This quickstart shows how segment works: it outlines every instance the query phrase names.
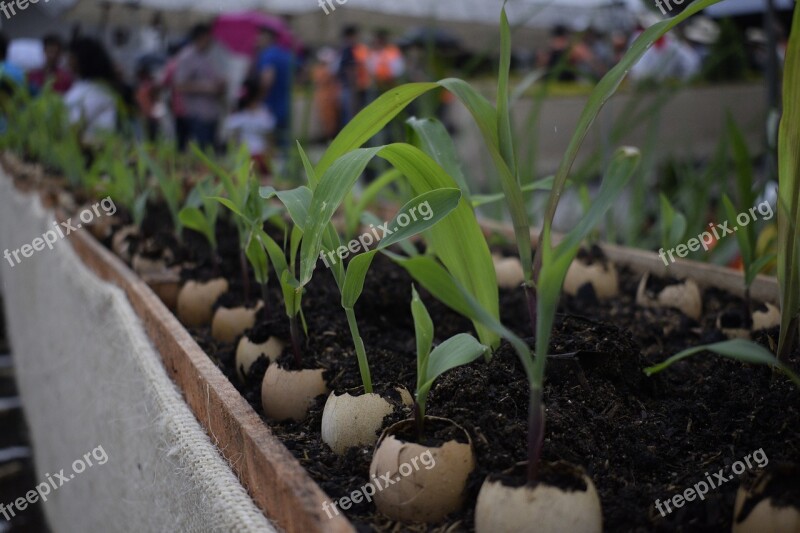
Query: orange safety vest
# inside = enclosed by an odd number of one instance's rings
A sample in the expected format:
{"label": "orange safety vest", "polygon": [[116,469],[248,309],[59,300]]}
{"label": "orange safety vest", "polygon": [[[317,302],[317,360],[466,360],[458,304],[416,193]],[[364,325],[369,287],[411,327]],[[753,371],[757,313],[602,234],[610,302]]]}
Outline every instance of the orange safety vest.
{"label": "orange safety vest", "polygon": [[402,61],[402,54],[399,48],[393,45],[389,45],[379,50],[372,52],[370,59],[371,65],[376,81],[383,84],[393,82],[396,78],[398,74],[394,70],[394,66],[397,62]]}
{"label": "orange safety vest", "polygon": [[353,54],[357,65],[356,68],[356,80],[358,89],[367,90],[370,86],[371,82],[367,66],[369,55],[369,50],[367,46],[363,44],[356,44],[353,49]]}

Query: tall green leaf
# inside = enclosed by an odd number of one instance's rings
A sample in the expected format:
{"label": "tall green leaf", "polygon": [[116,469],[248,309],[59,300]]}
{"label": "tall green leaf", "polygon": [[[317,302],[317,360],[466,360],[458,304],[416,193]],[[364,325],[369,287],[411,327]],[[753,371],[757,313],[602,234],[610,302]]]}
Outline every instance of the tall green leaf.
{"label": "tall green leaf", "polygon": [[670,30],[686,19],[721,0],[696,0],[683,11],[674,17],[660,21],[646,29],[634,42],[622,58],[598,83],[593,90],[579,118],[578,123],[565,152],[555,176],[553,192],[549,198],[544,219],[544,226],[552,225],[557,207],[572,166],[578,154],[579,149],[595,119],[606,102],[615,92],[629,71],[652,45]]}
{"label": "tall green leaf", "polygon": [[779,185],[778,198],[778,278],[781,289],[781,328],[779,342],[778,355],[781,360],[785,360],[794,342],[800,314],[800,120],[800,9],[794,9],[792,29],[786,53],[783,86],[783,113],[780,124],[778,146]]}

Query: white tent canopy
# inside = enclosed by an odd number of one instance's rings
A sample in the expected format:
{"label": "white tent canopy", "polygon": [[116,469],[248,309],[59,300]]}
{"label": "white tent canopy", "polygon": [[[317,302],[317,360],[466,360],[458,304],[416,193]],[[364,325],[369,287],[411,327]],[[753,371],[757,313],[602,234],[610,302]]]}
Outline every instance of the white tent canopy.
{"label": "white tent canopy", "polygon": [[[508,0],[507,10],[512,24],[522,23],[534,27],[548,27],[560,23],[580,29],[595,23],[597,18],[612,20],[624,12],[638,12],[645,8],[641,0]],[[360,11],[417,18],[424,20],[488,24],[496,25],[503,0],[331,0],[337,11]],[[139,0],[135,2],[128,0],[110,0],[115,9],[129,9],[156,10],[168,12],[188,12],[205,15],[250,10],[261,10],[276,14],[297,15],[323,12],[317,0],[201,0]],[[100,17],[102,1],[94,0],[60,0],[60,5],[76,4],[70,11],[73,18],[93,22]]]}

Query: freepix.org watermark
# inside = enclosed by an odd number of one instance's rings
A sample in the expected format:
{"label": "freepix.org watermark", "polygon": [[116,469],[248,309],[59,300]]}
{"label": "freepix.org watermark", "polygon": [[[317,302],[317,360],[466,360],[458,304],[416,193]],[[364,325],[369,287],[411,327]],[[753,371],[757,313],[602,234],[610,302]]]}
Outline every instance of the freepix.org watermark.
{"label": "freepix.org watermark", "polygon": [[[74,231],[83,228],[81,223],[72,224],[72,217],[62,222],[53,222],[54,229],[49,230],[40,237],[35,238],[31,243],[23,245],[19,248],[14,250],[4,249],[3,255],[12,268],[21,263],[22,259],[31,257],[36,252],[42,250],[46,247],[52,250],[54,244]],[[97,217],[114,215],[117,209],[111,197],[107,197],[82,211],[79,215],[80,221],[84,224],[89,224]]]}
{"label": "freepix.org watermark", "polygon": [[339,4],[337,5],[342,5],[346,4],[348,0],[319,0],[319,5],[327,16],[331,12],[336,10],[334,3]]}
{"label": "freepix.org watermark", "polygon": [[[658,254],[666,266],[676,261],[674,254],[681,258],[685,258],[690,251],[698,251],[701,247],[707,252],[710,246],[716,241],[736,232],[740,228],[746,227],[749,223],[757,220],[756,211],[762,216],[762,220],[770,220],[775,215],[769,202],[765,201],[759,204],[755,207],[750,208],[748,212],[742,212],[735,218],[738,225],[730,229],[728,220],[720,224],[709,223],[710,232],[706,231],[691,239],[686,244],[682,244],[665,251],[663,247],[659,250]],[[670,258],[668,263],[667,256]]]}
{"label": "freepix.org watermark", "polygon": [[351,254],[355,254],[361,251],[367,252],[373,244],[380,242],[383,238],[407,226],[413,220],[415,222],[420,219],[427,221],[431,219],[434,214],[429,202],[425,201],[412,208],[406,213],[402,213],[397,216],[395,220],[398,225],[393,228],[389,228],[389,222],[380,225],[376,228],[374,224],[370,224],[370,231],[366,232],[357,238],[350,241],[347,246],[343,245],[337,249],[327,252],[323,250],[320,253],[320,257],[328,269],[337,263],[337,259],[344,260]]}
{"label": "freepix.org watermark", "polygon": [[36,503],[40,500],[46,502],[51,492],[57,490],[86,470],[95,464],[104,465],[108,460],[108,456],[101,444],[89,452],[84,454],[83,458],[75,460],[72,464],[72,473],[65,474],[65,468],[54,474],[45,473],[46,480],[38,484],[34,489],[27,492],[24,497],[19,497],[8,505],[0,503],[0,514],[9,522],[19,512],[24,511],[28,506]]}
{"label": "freepix.org watermark", "polygon": [[[31,4],[37,4],[40,0],[19,0],[7,2],[5,0],[0,2],[0,9],[7,19],[8,19],[17,14],[17,10],[22,11],[26,10]],[[43,0],[46,4],[50,0]]]}
{"label": "freepix.org watermark", "polygon": [[373,476],[371,481],[362,486],[346,496],[332,502],[326,501],[323,503],[322,508],[326,513],[329,519],[339,515],[339,511],[337,505],[343,510],[348,510],[354,504],[358,504],[365,500],[368,502],[372,502],[372,496],[390,486],[400,481],[402,477],[406,477],[419,470],[422,465],[427,471],[435,467],[436,462],[431,450],[427,450],[418,456],[414,457],[408,462],[401,464],[398,469],[400,476],[392,477],[391,472],[387,472],[379,476]]}
{"label": "freepix.org watermark", "polygon": [[653,503],[663,518],[674,510],[669,505],[679,508],[697,498],[703,501],[710,490],[719,488],[723,484],[744,473],[746,469],[763,468],[768,465],[769,460],[765,452],[761,448],[745,456],[741,461],[734,462],[730,468],[732,474],[725,476],[725,468],[717,470],[713,477],[705,471],[706,480],[700,481],[680,493],[674,495],[662,502],[659,498]]}

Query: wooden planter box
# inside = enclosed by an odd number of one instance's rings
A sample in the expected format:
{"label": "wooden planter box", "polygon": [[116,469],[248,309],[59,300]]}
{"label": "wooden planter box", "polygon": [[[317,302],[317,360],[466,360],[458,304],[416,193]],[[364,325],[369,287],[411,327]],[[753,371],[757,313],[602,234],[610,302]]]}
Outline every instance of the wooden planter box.
{"label": "wooden planter box", "polygon": [[[230,465],[257,505],[276,526],[287,532],[355,532],[354,527],[341,515],[330,518],[323,512],[322,503],[329,499],[194,340],[173,314],[142,279],[137,276],[117,257],[85,231],[71,234],[68,238],[79,257],[99,278],[119,286],[125,293],[154,345],[162,357],[167,372],[183,392],[187,404]],[[719,288],[741,296],[744,287],[741,273],[715,266],[689,261],[679,261],[669,267],[669,275],[694,278],[701,286]],[[605,244],[602,248],[610,259],[637,272],[666,273],[662,261],[653,253]],[[778,285],[776,279],[760,275],[750,290],[754,299],[774,303],[778,301]],[[484,231],[513,236],[512,230],[506,225],[483,221]]]}

